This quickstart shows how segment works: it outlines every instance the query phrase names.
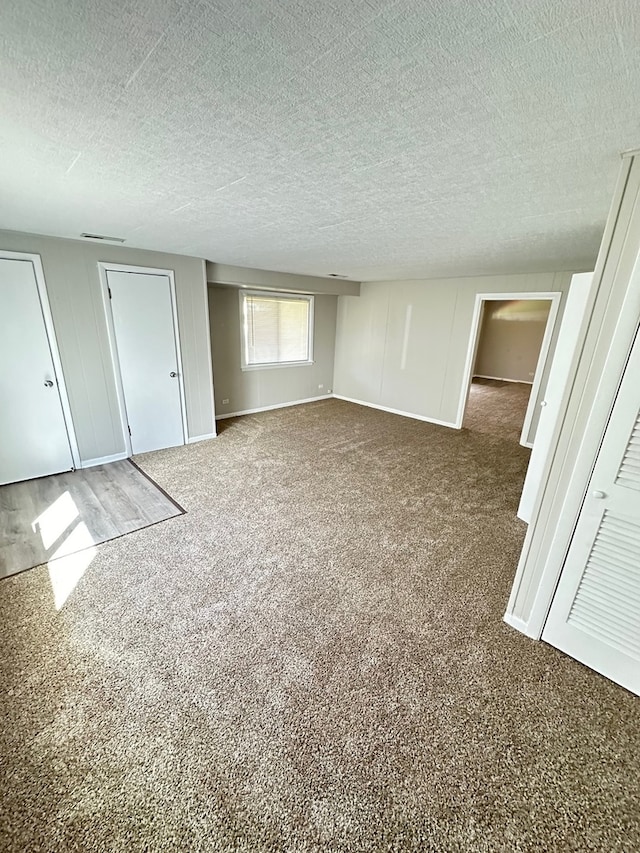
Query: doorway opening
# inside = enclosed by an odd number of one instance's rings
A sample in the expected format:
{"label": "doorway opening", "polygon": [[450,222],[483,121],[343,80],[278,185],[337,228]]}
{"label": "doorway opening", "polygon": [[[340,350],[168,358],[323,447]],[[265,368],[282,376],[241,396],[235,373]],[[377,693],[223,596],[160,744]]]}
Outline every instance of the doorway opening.
{"label": "doorway opening", "polygon": [[549,369],[549,356],[561,294],[556,292],[525,293],[477,294],[456,426],[513,438],[530,449],[533,445],[540,411],[541,399]]}

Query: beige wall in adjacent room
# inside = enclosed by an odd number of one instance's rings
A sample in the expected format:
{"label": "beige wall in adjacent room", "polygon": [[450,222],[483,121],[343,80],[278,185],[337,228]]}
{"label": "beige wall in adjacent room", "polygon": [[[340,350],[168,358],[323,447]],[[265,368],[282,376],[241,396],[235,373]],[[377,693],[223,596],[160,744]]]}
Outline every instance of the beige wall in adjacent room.
{"label": "beige wall in adjacent room", "polygon": [[329,394],[333,387],[334,360],[337,296],[316,295],[314,305],[314,364],[288,367],[279,367],[241,370],[241,329],[239,291],[237,287],[210,284],[208,288],[212,354],[213,358],[216,412],[218,416],[255,409],[286,404]]}
{"label": "beige wall in adjacent room", "polygon": [[[363,402],[383,406],[451,425],[455,423],[462,385],[476,297],[480,293],[568,292],[572,273],[550,273],[425,280],[362,283],[360,297],[344,296],[339,297],[334,388],[336,394]],[[551,349],[552,353],[565,301],[563,295]],[[546,387],[546,375],[541,384],[541,395]]]}
{"label": "beige wall in adjacent room", "polygon": [[485,302],[482,324],[474,370],[474,375],[492,378],[531,383],[534,377],[551,305],[550,300],[515,300],[511,301],[497,300]]}
{"label": "beige wall in adjacent room", "polygon": [[98,262],[106,262],[173,270],[175,275],[178,317],[185,388],[188,438],[211,435],[215,431],[204,260],[99,243],[60,239],[0,230],[0,249],[41,255],[47,289],[82,463],[124,452],[125,448],[119,414],[114,374],[109,347],[105,314],[98,271]]}

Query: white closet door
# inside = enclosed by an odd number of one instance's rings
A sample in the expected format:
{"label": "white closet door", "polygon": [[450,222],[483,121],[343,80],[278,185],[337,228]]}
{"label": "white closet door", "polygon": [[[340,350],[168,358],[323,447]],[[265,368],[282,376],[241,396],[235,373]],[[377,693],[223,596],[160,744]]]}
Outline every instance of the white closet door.
{"label": "white closet door", "polygon": [[543,633],[543,639],[635,693],[640,693],[640,335],[637,335],[590,482],[587,494]]}
{"label": "white closet door", "polygon": [[0,412],[0,483],[5,484],[71,470],[74,466],[42,305],[33,263],[28,260],[4,259],[0,260]]}
{"label": "white closet door", "polygon": [[530,523],[542,480],[542,476],[551,447],[552,438],[560,413],[563,398],[566,393],[570,373],[575,357],[593,279],[593,272],[573,275],[545,392],[545,398],[540,404],[543,408],[540,416],[517,514],[520,519]]}
{"label": "white closet door", "polygon": [[167,274],[138,273],[107,270],[107,276],[116,346],[132,452],[138,453],[185,444],[177,348],[170,280]]}

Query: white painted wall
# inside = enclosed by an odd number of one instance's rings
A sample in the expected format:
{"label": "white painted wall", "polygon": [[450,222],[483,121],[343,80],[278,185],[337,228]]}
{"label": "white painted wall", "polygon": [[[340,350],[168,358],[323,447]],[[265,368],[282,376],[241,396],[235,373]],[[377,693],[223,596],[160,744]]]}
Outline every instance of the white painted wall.
{"label": "white painted wall", "polygon": [[[455,423],[471,329],[476,293],[545,292],[559,291],[563,293],[559,319],[564,307],[564,296],[569,289],[572,272],[549,273],[428,280],[373,282],[362,283],[359,297],[341,296],[338,301],[334,393],[364,403],[395,409],[414,416],[451,425]],[[545,393],[547,370],[541,384],[539,398]]]}
{"label": "white painted wall", "polygon": [[102,301],[98,268],[98,261],[171,269],[175,274],[179,329],[181,342],[189,439],[211,434],[215,432],[205,273],[204,262],[200,259],[97,243],[53,238],[0,230],[0,248],[17,252],[38,253],[42,259],[48,294],[82,462],[113,456],[125,451],[120,422],[113,369],[110,357],[104,308]]}

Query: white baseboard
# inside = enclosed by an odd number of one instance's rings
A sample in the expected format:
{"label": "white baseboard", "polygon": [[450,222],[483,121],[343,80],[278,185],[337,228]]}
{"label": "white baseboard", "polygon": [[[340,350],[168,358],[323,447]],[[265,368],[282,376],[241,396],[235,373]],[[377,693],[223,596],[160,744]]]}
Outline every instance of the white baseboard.
{"label": "white baseboard", "polygon": [[520,441],[521,446],[523,446],[529,449],[533,449],[533,442],[526,442]]}
{"label": "white baseboard", "polygon": [[521,384],[533,385],[533,381],[511,379],[509,378],[493,376],[477,374],[473,374],[473,378],[479,378],[500,381]]}
{"label": "white baseboard", "polygon": [[335,395],[328,393],[320,396],[308,398],[255,408],[228,413],[216,416],[216,420],[220,420],[267,411],[299,405],[322,400],[330,399]]}
{"label": "white baseboard", "polygon": [[212,433],[195,436],[189,437],[186,444],[191,444],[199,442],[205,440],[212,439],[217,437],[217,433],[214,432]]}
{"label": "white baseboard", "polygon": [[353,398],[348,397],[338,394],[332,395],[337,399],[368,407],[409,418],[442,426],[453,429],[457,429],[456,425],[452,422],[448,422],[428,417],[405,411],[392,408]]}
{"label": "white baseboard", "polygon": [[128,452],[124,451],[119,453],[107,456],[85,460],[81,460],[80,468],[84,469],[122,460],[128,458]]}
{"label": "white baseboard", "polygon": [[539,639],[535,633],[532,633],[527,622],[507,612],[503,617],[503,621],[511,627],[531,638],[535,639]]}

